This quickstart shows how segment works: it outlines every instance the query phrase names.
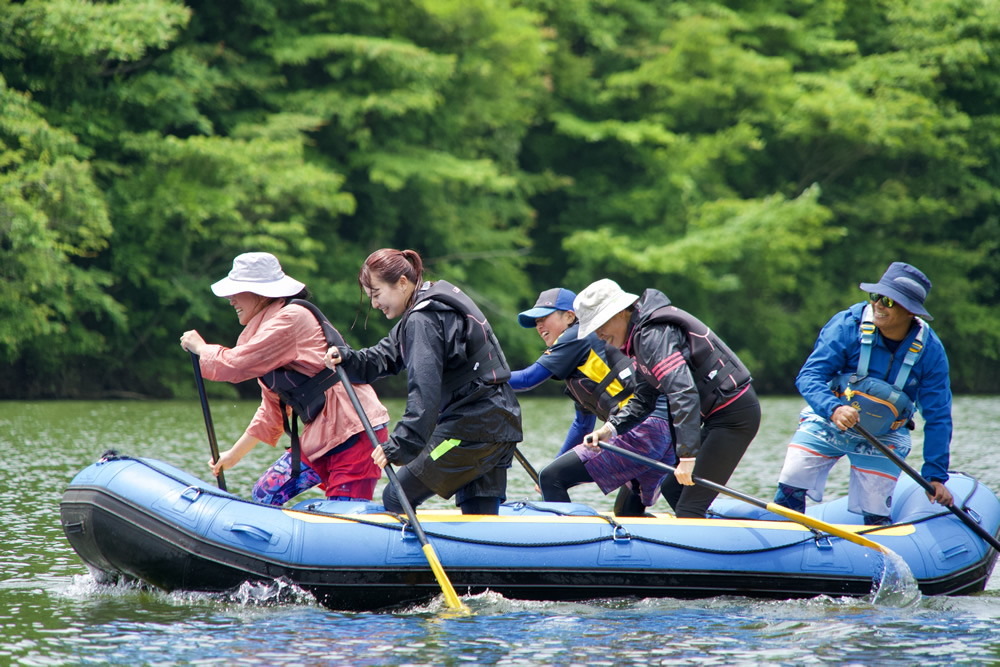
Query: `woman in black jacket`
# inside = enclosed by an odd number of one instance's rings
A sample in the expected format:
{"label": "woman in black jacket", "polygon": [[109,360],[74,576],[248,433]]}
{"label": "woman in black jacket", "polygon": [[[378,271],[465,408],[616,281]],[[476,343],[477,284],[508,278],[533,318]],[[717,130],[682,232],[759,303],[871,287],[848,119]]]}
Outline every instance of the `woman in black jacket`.
{"label": "woman in black jacket", "polygon": [[[359,273],[359,282],[372,307],[381,311],[390,319],[401,318],[384,339],[370,348],[330,347],[324,360],[330,369],[340,362],[351,380],[369,384],[382,377],[407,371],[407,401],[404,416],[398,421],[388,441],[376,447],[371,457],[378,466],[399,465],[398,479],[413,507],[435,494],[448,499],[453,495],[463,514],[496,514],[506,492],[506,476],[517,443],[522,439],[520,406],[508,382],[510,371],[488,321],[472,300],[456,287],[444,281],[423,282],[421,257],[414,250],[381,249],[369,255]],[[403,511],[392,485],[383,491],[383,503],[388,511]]]}
{"label": "woman in black jacket", "polygon": [[594,331],[607,344],[618,348],[636,360],[638,382],[634,397],[623,409],[585,439],[585,443],[596,448],[598,440],[605,441],[634,427],[652,411],[659,395],[666,396],[675,432],[675,443],[679,460],[675,474],[663,483],[661,491],[679,518],[702,518],[718,493],[704,487],[693,485],[692,475],[725,485],[759,429],[761,413],[749,371],[721,339],[697,318],[675,307],[662,292],[649,288],[640,296],[625,292],[613,280],[603,279],[590,285],[578,295],[574,305],[581,322],[579,335],[584,336]]}

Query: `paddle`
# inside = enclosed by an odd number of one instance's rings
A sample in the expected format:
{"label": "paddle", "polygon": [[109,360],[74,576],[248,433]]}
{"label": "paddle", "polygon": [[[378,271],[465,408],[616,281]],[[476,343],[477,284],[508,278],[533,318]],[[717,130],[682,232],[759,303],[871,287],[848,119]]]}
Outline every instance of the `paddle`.
{"label": "paddle", "polygon": [[[884,454],[902,470],[922,487],[932,498],[936,491],[931,483],[925,479],[912,467],[908,464],[897,454],[873,435],[863,425],[857,424],[853,428]],[[960,509],[954,505],[944,506],[955,515],[980,537],[1000,553],[1000,542],[970,516],[964,509]]]}
{"label": "paddle", "polygon": [[[821,531],[878,551],[886,555],[891,555],[899,558],[892,550],[862,536],[839,528],[833,525],[771,502],[767,502],[708,480],[692,476],[695,483],[769,511],[812,529]],[[675,470],[672,466],[611,444],[598,441],[599,446],[603,449],[644,464],[658,470],[672,474]]]}
{"label": "paddle", "polygon": [[538,473],[537,472],[526,458],[517,447],[515,447],[514,454],[515,457],[524,468],[529,475],[536,486],[540,485]]}
{"label": "paddle", "polygon": [[[219,454],[214,427],[211,416],[200,365],[199,356],[190,351],[197,386],[200,398],[209,441],[213,464],[219,460]],[[227,491],[223,472],[220,470],[217,476],[217,482],[220,490]]]}
{"label": "paddle", "polygon": [[[417,518],[414,510],[404,492],[396,474],[391,465],[387,464],[384,469],[403,509],[421,545],[426,558],[441,588],[448,606],[454,609],[468,611],[467,607],[462,603],[443,568],[432,546],[429,542]],[[366,433],[373,447],[377,446],[379,441],[349,379],[341,367],[337,364],[336,372],[347,393],[350,400],[363,424]]]}

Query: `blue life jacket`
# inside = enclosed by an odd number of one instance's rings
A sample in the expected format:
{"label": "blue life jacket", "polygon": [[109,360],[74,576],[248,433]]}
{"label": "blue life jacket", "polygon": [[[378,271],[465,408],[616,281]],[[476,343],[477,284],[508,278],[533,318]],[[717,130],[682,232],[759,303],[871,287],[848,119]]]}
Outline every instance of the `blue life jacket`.
{"label": "blue life jacket", "polygon": [[903,390],[912,369],[922,353],[926,327],[923,320],[917,316],[918,333],[907,351],[895,380],[891,383],[885,380],[868,376],[871,353],[874,342],[876,327],[873,322],[873,307],[869,303],[864,309],[860,326],[861,348],[857,370],[853,373],[841,374],[829,382],[830,389],[841,399],[843,404],[851,406],[858,410],[861,425],[875,436],[883,435],[909,423],[915,411],[915,404]]}

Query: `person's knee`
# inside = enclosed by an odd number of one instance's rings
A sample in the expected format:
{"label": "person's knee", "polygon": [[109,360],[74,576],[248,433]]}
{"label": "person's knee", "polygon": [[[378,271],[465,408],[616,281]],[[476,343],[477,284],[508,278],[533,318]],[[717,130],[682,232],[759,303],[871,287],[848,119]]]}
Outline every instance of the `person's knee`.
{"label": "person's knee", "polygon": [[549,465],[542,469],[539,474],[539,487],[544,500],[551,500],[555,496],[561,497],[568,490],[568,486],[563,478],[560,470],[557,466]]}
{"label": "person's knee", "polygon": [[638,517],[645,516],[646,512],[646,508],[641,499],[641,493],[637,481],[633,480],[634,489],[627,486],[621,487],[615,501],[614,508],[614,515],[620,517]]}
{"label": "person's knee", "polygon": [[383,489],[382,499],[382,503],[386,510],[386,511],[399,514],[403,512],[403,506],[401,504],[393,486],[388,485]]}
{"label": "person's knee", "polygon": [[[401,514],[404,512],[403,505],[399,500],[399,496],[396,492],[396,488],[389,483],[382,491],[382,504],[386,512],[391,512],[394,514]],[[407,495],[410,501],[410,506],[416,508],[420,503],[416,503]]]}
{"label": "person's knee", "polygon": [[559,476],[554,466],[548,465],[539,472],[539,485],[542,487],[549,486],[553,486],[557,484],[559,479]]}
{"label": "person's knee", "polygon": [[806,489],[790,486],[779,482],[774,499],[776,504],[801,513],[805,513],[806,499]]}

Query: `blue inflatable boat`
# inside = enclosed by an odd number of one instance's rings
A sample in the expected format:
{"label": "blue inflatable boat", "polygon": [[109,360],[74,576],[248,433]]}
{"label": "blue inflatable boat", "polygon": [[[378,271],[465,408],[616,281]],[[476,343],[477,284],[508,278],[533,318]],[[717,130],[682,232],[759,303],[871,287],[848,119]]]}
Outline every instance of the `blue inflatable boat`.
{"label": "blue inflatable boat", "polygon": [[[234,496],[165,463],[156,460],[115,457],[99,461],[76,474],[62,498],[60,519],[69,542],[99,581],[137,580],[164,590],[229,591],[246,582],[284,580],[312,593],[321,603],[333,609],[372,610],[426,601],[441,592],[418,541],[402,516],[386,513],[380,504],[308,500],[288,509],[262,505]],[[883,563],[878,551],[813,531],[741,502],[719,499],[708,520],[678,519],[666,513],[644,518],[619,518],[576,503],[508,502],[497,516],[463,516],[455,511],[421,511],[418,518],[458,594],[491,590],[514,599],[577,600],[626,596],[687,598],[732,595],[787,599],[817,596],[868,596]],[[893,502],[894,526],[873,530],[858,524],[842,499],[811,507],[809,514],[864,536],[896,552],[907,562],[924,595],[961,595],[983,591],[998,554],[944,508],[930,504],[922,490],[905,476],[900,478]],[[994,493],[970,477],[955,472],[948,484],[954,495],[992,536],[1000,526],[1000,503]]]}

